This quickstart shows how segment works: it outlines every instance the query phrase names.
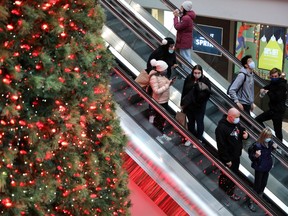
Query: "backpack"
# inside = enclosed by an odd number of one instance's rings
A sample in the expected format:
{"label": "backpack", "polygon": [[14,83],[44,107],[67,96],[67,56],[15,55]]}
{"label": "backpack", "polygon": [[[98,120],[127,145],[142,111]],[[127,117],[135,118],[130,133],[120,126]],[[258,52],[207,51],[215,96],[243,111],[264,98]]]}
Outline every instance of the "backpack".
{"label": "backpack", "polygon": [[250,160],[253,161],[255,160],[256,146],[257,142],[255,142],[251,144],[248,149],[248,155]]}
{"label": "backpack", "polygon": [[244,78],[244,80],[240,87],[236,92],[237,94],[241,88],[242,89],[244,84],[246,80],[247,74],[246,74],[243,72],[239,72],[237,75],[232,81],[227,89],[227,93],[229,96],[229,92],[232,85],[236,79],[239,74],[242,73],[245,75]]}

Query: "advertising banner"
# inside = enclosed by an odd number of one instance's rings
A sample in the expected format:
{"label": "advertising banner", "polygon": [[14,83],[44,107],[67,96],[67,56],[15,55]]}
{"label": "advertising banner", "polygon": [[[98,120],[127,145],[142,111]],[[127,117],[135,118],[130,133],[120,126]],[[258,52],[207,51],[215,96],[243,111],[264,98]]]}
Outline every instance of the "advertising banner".
{"label": "advertising banner", "polygon": [[[220,51],[219,51],[208,41],[199,33],[195,30],[193,32],[193,50],[196,52],[204,53],[209,54],[220,56],[222,55]],[[215,40],[218,44],[222,45],[223,32],[223,28],[205,25],[198,24],[198,26]]]}
{"label": "advertising banner", "polygon": [[285,40],[285,28],[280,27],[262,26],[260,30],[259,60],[258,64],[258,68],[264,69],[266,70],[270,70],[275,67],[280,69],[281,71],[283,68],[284,44]]}

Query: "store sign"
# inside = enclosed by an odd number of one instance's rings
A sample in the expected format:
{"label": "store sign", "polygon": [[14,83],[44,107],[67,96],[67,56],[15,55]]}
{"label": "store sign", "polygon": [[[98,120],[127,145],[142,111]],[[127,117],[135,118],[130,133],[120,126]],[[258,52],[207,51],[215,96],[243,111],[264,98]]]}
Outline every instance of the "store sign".
{"label": "store sign", "polygon": [[[216,48],[198,32],[195,29],[193,32],[193,50],[196,52],[204,53],[209,54],[220,56],[223,54]],[[204,25],[198,24],[199,29],[200,28],[211,37],[219,44],[222,45],[223,32],[223,28],[211,26]]]}

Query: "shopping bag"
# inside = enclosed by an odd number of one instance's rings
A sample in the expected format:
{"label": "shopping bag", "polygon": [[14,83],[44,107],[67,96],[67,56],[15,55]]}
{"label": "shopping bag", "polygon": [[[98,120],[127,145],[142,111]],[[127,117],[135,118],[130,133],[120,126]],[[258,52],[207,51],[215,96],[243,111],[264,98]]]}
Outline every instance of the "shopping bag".
{"label": "shopping bag", "polygon": [[150,78],[147,72],[145,71],[147,70],[142,70],[138,76],[137,76],[135,80],[142,88],[146,88],[149,84],[149,80]]}
{"label": "shopping bag", "polygon": [[183,112],[179,112],[179,110],[176,114],[175,118],[183,127],[187,129],[188,128],[187,123],[186,114]]}

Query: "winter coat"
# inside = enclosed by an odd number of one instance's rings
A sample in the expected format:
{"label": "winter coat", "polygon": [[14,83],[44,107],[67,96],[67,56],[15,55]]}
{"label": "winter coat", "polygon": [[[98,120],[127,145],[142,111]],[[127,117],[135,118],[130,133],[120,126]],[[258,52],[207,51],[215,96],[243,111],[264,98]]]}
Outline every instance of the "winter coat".
{"label": "winter coat", "polygon": [[221,162],[225,164],[236,159],[240,157],[242,153],[243,143],[243,132],[246,130],[238,123],[239,124],[234,124],[227,121],[227,116],[225,115],[219,122],[216,128],[215,132],[219,158]]}
{"label": "winter coat", "polygon": [[270,110],[276,113],[281,114],[285,113],[286,108],[285,101],[286,103],[287,93],[287,82],[285,79],[279,78],[279,80],[275,82],[270,82],[266,87],[265,85],[264,89],[269,90],[267,94],[268,95],[270,100],[268,105]]}
{"label": "winter coat", "polygon": [[272,158],[271,153],[275,148],[271,145],[273,145],[273,142],[269,142],[267,148],[264,144],[258,143],[256,143],[255,150],[261,150],[261,154],[258,158],[254,157],[253,158],[251,167],[255,169],[256,171],[265,172],[269,172],[271,169],[273,165],[273,161]]}
{"label": "winter coat", "polygon": [[190,110],[191,111],[202,110],[206,108],[206,104],[210,96],[211,92],[211,83],[209,79],[202,75],[195,83],[195,79],[192,73],[186,77],[184,83],[181,98],[181,102],[180,104],[183,108],[183,110],[185,113]]}
{"label": "winter coat", "polygon": [[159,73],[158,74],[152,75],[150,78],[150,86],[152,89],[152,98],[156,100],[159,104],[167,103],[169,99],[170,93],[169,91],[170,83],[169,79],[167,77],[163,76]]}
{"label": "winter coat", "polygon": [[[240,70],[241,73],[238,74],[231,86],[228,93],[232,100],[236,103],[240,102],[241,104],[250,105],[254,103],[254,74],[249,72],[243,67]],[[246,80],[245,81],[245,76],[246,76]],[[241,87],[242,85],[242,89]]]}
{"label": "winter coat", "polygon": [[175,63],[176,65],[176,54],[175,52],[171,53],[169,53],[168,48],[170,46],[162,45],[159,47],[151,53],[147,62],[147,67],[146,71],[150,71],[154,68],[151,65],[150,61],[153,59],[160,60],[162,60],[166,62],[168,66],[167,71],[167,73],[171,75],[171,68]]}
{"label": "winter coat", "polygon": [[193,26],[193,22],[196,17],[196,15],[194,11],[187,11],[186,14],[179,18],[178,17],[174,17],[174,27],[177,31],[176,37],[176,41],[175,48],[178,49],[188,49],[192,48],[193,34],[192,36]]}

